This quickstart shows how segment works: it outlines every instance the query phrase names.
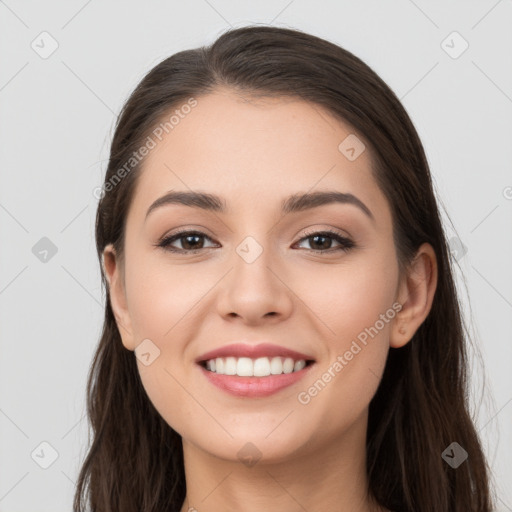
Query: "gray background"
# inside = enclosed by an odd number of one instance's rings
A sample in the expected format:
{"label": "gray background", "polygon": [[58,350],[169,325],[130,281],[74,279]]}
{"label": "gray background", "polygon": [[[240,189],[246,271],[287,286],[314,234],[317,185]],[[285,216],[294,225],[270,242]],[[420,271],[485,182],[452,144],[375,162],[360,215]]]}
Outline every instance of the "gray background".
{"label": "gray background", "polygon": [[[427,152],[454,255],[459,264],[457,278],[476,347],[469,347],[472,360],[472,410],[496,480],[499,511],[512,511],[512,345],[510,335],[512,324],[512,143],[512,1],[420,1],[261,1],[257,3],[214,0],[128,2],[89,0],[37,2],[0,1],[1,66],[0,71],[0,225],[2,234],[0,276],[0,511],[16,512],[70,510],[76,477],[87,443],[87,421],[85,415],[85,379],[101,329],[104,300],[94,246],[94,219],[97,203],[92,191],[101,184],[116,116],[131,90],[150,68],[172,53],[212,42],[225,29],[259,22],[300,29],[343,45],[370,65],[398,95],[414,121]],[[45,59],[40,52],[50,50],[52,38],[59,47]],[[52,253],[46,236],[58,252]],[[465,39],[469,45],[461,55]],[[45,30],[52,36],[39,36]]]}

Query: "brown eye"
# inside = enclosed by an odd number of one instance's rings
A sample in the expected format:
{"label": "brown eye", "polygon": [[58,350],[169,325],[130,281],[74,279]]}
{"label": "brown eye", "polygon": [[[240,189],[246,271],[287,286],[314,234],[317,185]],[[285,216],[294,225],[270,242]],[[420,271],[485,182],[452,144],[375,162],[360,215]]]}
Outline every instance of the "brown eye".
{"label": "brown eye", "polygon": [[[300,242],[304,240],[309,241],[311,248],[310,250],[316,252],[332,252],[340,250],[347,251],[356,245],[349,239],[331,231],[320,232],[309,233],[304,237],[302,238]],[[340,246],[333,248],[331,247],[334,239]]]}
{"label": "brown eye", "polygon": [[[210,239],[207,235],[201,232],[195,231],[183,231],[166,237],[160,241],[157,245],[166,249],[172,252],[179,252],[194,253],[204,249],[204,240],[205,238]],[[179,240],[182,246],[182,248],[170,245]],[[200,243],[202,239],[203,243]]]}

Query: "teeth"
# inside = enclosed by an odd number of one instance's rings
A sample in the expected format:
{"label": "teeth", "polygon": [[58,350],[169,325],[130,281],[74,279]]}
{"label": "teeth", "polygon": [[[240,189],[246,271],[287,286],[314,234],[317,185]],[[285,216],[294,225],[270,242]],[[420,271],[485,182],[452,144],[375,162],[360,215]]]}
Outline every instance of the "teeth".
{"label": "teeth", "polygon": [[299,360],[295,362],[293,371],[298,371],[304,368],[306,364],[307,363],[303,360]]}
{"label": "teeth", "polygon": [[225,360],[224,370],[224,374],[227,375],[235,375],[237,372],[237,362],[236,358],[232,357],[227,357]]}
{"label": "teeth", "polygon": [[279,357],[274,357],[270,362],[270,364],[271,374],[275,375],[283,373],[282,359]]}
{"label": "teeth", "polygon": [[[270,362],[267,357],[262,357],[254,360],[253,367],[253,376],[267,376],[271,374]],[[248,360],[252,363],[251,359]]]}
{"label": "teeth", "polygon": [[264,357],[253,359],[246,357],[235,358],[235,357],[220,358],[212,359],[206,362],[206,368],[210,371],[224,375],[252,376],[261,377],[271,375],[278,375],[284,373],[286,374],[299,371],[306,366],[306,360],[299,360],[295,361],[291,358],[273,357],[272,358]]}
{"label": "teeth", "polygon": [[294,360],[290,358],[286,358],[283,363],[283,371],[285,374],[290,373],[292,373],[294,368]]}

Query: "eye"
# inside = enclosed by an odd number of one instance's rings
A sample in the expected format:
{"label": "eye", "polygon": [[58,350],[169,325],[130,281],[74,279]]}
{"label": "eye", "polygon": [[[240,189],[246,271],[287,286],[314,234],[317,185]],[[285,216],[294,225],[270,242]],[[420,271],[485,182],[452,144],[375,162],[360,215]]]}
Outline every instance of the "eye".
{"label": "eye", "polygon": [[[202,238],[209,238],[207,235],[199,231],[182,231],[164,238],[156,245],[172,252],[183,253],[197,253],[203,249],[202,244],[198,241]],[[171,244],[177,241],[182,242],[182,248],[173,247]]]}
{"label": "eye", "polygon": [[[307,249],[307,250],[319,253],[339,251],[339,250],[347,252],[348,251],[355,246],[353,241],[333,231],[326,231],[306,233],[306,236],[301,239],[299,243],[304,240],[307,241],[313,241],[312,245],[320,246],[319,248]],[[332,248],[332,240],[334,240],[341,245],[338,247]],[[325,242],[330,240],[331,242]]]}
{"label": "eye", "polygon": [[[205,239],[211,240],[206,234],[199,231],[188,231],[184,230],[161,239],[156,245],[165,249],[171,252],[193,254],[197,253],[204,249],[200,240]],[[298,243],[305,241],[313,241],[313,244],[320,247],[306,250],[318,253],[333,252],[341,250],[346,252],[355,246],[354,242],[346,237],[342,236],[335,232],[326,230],[328,231],[324,231],[307,233]],[[182,247],[180,248],[172,245],[175,241],[180,241]],[[332,240],[336,241],[340,246],[332,248]]]}

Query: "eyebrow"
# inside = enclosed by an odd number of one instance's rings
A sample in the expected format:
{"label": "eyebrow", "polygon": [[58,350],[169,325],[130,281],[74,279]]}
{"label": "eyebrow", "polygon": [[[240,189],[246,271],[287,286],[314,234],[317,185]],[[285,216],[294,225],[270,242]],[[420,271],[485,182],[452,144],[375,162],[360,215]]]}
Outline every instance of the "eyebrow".
{"label": "eyebrow", "polygon": [[[300,193],[294,194],[284,199],[281,204],[281,210],[283,214],[299,212],[329,204],[335,203],[348,204],[358,207],[368,217],[375,223],[375,218],[369,208],[358,198],[350,193],[343,193],[336,191],[318,191],[309,193]],[[195,191],[169,191],[168,193],[154,201],[149,208],[146,214],[146,219],[156,209],[166,205],[177,204],[219,213],[226,213],[227,209],[226,203],[224,199],[216,195],[208,193]]]}

